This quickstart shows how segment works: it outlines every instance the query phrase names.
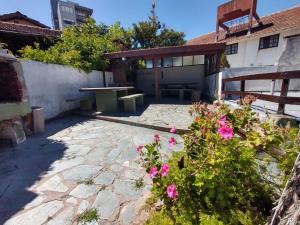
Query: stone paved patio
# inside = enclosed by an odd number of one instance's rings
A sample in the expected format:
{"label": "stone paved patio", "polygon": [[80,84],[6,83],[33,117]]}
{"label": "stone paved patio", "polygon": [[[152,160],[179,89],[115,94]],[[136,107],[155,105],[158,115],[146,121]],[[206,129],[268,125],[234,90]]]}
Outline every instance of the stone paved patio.
{"label": "stone paved patio", "polygon": [[[70,225],[77,224],[76,216],[89,208],[97,208],[99,219],[88,224],[138,224],[144,215],[142,210],[145,200],[149,195],[151,187],[151,182],[144,170],[136,161],[138,155],[134,147],[139,144],[151,142],[154,133],[159,133],[162,137],[164,150],[167,155],[171,152],[166,147],[167,140],[172,134],[159,132],[153,130],[97,120],[86,120],[80,117],[70,117],[50,122],[47,126],[47,130],[44,134],[31,137],[24,143],[13,149],[0,149],[0,224],[11,225]],[[135,181],[141,178],[144,179],[145,186],[139,190],[135,186]],[[179,143],[174,150],[180,150],[183,146],[182,140],[177,136]]]}
{"label": "stone paved patio", "polygon": [[175,126],[180,129],[187,129],[190,124],[192,123],[193,119],[188,112],[191,106],[191,101],[180,101],[175,98],[165,98],[158,101],[152,98],[145,98],[145,108],[137,108],[137,113],[123,113],[125,112],[118,113],[100,114],[104,116],[139,123],[149,125],[159,126],[166,127],[170,127]]}

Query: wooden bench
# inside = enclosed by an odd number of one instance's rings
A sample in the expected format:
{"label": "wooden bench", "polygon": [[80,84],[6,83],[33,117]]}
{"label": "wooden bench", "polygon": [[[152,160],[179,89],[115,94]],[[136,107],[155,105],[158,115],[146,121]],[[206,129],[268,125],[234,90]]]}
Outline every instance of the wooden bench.
{"label": "wooden bench", "polygon": [[79,102],[80,104],[80,109],[86,111],[91,111],[93,110],[93,106],[94,98],[89,96],[85,97],[83,97],[71,99],[67,99],[64,101],[69,102]]}
{"label": "wooden bench", "polygon": [[201,98],[201,91],[196,89],[186,88],[166,88],[164,89],[160,89],[160,95],[159,97],[161,98],[163,94],[163,92],[170,92],[175,91],[179,93],[179,99],[182,100],[184,99],[184,96],[185,92],[189,92],[191,97],[192,102],[199,102]]}
{"label": "wooden bench", "polygon": [[135,112],[136,110],[136,105],[141,106],[143,105],[143,98],[144,94],[135,94],[131,95],[125,96],[118,98],[119,101],[123,101],[124,103],[124,111],[127,112]]}

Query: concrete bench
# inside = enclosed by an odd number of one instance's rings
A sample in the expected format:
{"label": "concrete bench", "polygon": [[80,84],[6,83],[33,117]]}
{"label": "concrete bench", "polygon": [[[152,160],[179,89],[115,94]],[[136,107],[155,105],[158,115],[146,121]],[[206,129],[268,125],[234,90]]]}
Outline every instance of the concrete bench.
{"label": "concrete bench", "polygon": [[67,102],[79,102],[80,104],[80,109],[86,111],[92,111],[93,109],[93,101],[94,101],[93,97],[91,97],[87,96],[89,97],[84,97],[69,99],[64,100]]}
{"label": "concrete bench", "polygon": [[169,88],[171,89],[160,89],[160,97],[162,97],[164,92],[170,92],[174,91],[179,93],[179,99],[182,100],[184,99],[184,93],[186,92],[190,92],[191,96],[192,96],[194,89],[182,89],[184,88],[179,89],[173,88],[175,89]]}
{"label": "concrete bench", "polygon": [[127,112],[135,112],[136,110],[136,105],[141,106],[143,105],[143,98],[144,94],[135,94],[131,95],[125,96],[118,98],[119,101],[123,101],[124,103],[124,111]]}

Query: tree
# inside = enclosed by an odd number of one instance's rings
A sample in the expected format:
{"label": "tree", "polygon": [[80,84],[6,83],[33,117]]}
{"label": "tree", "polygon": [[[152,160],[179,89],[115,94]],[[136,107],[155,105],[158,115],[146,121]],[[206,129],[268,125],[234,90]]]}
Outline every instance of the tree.
{"label": "tree", "polygon": [[107,52],[120,51],[120,46],[114,41],[118,40],[125,44],[130,45],[131,43],[131,34],[122,27],[119,22],[110,26],[108,26],[103,24],[97,25],[94,19],[88,18],[84,24],[77,26],[69,27],[63,30],[62,37],[57,43],[46,50],[42,50],[37,43],[35,47],[27,46],[20,51],[23,58],[50,63],[68,65],[87,71],[96,70],[101,70],[105,69],[109,62],[102,55]]}
{"label": "tree", "polygon": [[166,25],[161,23],[158,18],[156,14],[156,4],[154,0],[153,0],[152,7],[150,14],[147,21],[143,21],[133,24],[133,48],[150,48],[166,46],[174,46],[183,45],[185,42],[184,38],[185,34],[182,32],[178,32],[173,29],[167,28]]}

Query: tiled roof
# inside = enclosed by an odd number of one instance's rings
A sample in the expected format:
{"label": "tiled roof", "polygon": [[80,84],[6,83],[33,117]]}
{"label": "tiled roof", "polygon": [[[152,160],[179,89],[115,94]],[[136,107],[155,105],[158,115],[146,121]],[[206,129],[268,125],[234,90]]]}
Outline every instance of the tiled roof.
{"label": "tiled roof", "polygon": [[56,37],[58,37],[61,33],[60,31],[48,29],[49,28],[43,28],[32,26],[17,24],[6,22],[0,21],[0,32],[15,33],[31,35],[36,36]]}
{"label": "tiled roof", "polygon": [[18,11],[15,11],[17,12],[6,14],[0,15],[0,21],[5,21],[3,22],[15,19],[22,19],[28,21],[33,24],[34,24],[39,27],[43,28],[47,28],[50,29],[50,27],[46,26],[47,25],[41,23],[38,21],[28,17],[27,16],[23,14]]}
{"label": "tiled roof", "polygon": [[[226,38],[224,31],[221,31],[219,37],[219,42],[229,42],[236,41],[244,39],[256,37],[264,35],[264,36],[279,33],[280,31],[298,28],[300,29],[300,5],[299,5],[292,8],[265,16],[260,18],[263,25],[254,24],[251,35],[247,35],[248,31],[244,23],[245,28],[241,29],[237,32],[231,32]],[[216,39],[216,32],[213,32],[194,38],[187,42],[188,45],[214,43]]]}

